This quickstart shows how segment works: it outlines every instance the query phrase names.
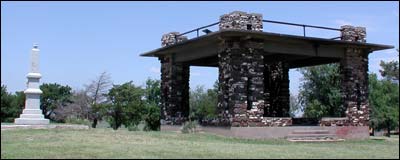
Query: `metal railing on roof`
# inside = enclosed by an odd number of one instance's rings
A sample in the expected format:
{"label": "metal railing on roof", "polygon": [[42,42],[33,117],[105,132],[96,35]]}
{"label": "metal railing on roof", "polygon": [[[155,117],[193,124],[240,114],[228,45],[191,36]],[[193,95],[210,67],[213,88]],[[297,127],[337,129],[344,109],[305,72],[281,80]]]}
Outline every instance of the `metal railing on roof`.
{"label": "metal railing on roof", "polygon": [[[338,31],[342,31],[342,29],[332,28],[328,27],[318,26],[302,24],[292,23],[276,21],[268,20],[262,20],[262,22],[270,23],[281,24],[286,25],[299,26],[303,28],[303,36],[306,37],[306,28],[313,28],[329,30]],[[178,35],[176,35],[175,41],[177,41],[178,37],[191,33],[196,31],[197,35],[198,38],[199,36],[199,30],[204,29],[209,27],[214,26],[220,23],[221,22],[215,22],[217,23],[212,23],[212,24],[197,28],[183,33]],[[333,40],[340,39],[341,37],[340,35],[339,37],[329,38],[329,39]]]}

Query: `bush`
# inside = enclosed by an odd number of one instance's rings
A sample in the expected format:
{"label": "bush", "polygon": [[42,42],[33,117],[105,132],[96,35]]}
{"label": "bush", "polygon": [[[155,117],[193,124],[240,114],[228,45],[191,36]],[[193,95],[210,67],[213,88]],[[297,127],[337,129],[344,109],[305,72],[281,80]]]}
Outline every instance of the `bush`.
{"label": "bush", "polygon": [[108,118],[106,119],[110,124],[116,131],[122,124],[128,128],[130,126],[134,127],[138,125],[142,119],[143,114],[144,110],[144,102],[142,98],[144,92],[142,88],[135,86],[132,81],[119,85],[113,85],[108,94],[108,97],[111,103],[105,106],[106,108]]}
{"label": "bush", "polygon": [[144,116],[145,126],[143,130],[146,131],[159,131],[160,129],[160,107],[153,103],[146,105],[146,112]]}

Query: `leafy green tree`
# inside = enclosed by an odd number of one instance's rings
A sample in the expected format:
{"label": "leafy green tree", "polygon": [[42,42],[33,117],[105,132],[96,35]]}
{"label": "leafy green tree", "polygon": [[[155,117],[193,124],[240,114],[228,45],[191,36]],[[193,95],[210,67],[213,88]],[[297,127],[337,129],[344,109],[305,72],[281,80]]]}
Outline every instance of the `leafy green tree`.
{"label": "leafy green tree", "polygon": [[8,93],[5,85],[2,85],[1,88],[1,122],[13,122],[15,118],[19,118],[17,117],[22,113],[23,107],[24,109],[25,96],[23,92],[16,92],[16,95],[11,95],[13,94]]}
{"label": "leafy green tree", "polygon": [[145,112],[143,118],[144,122],[145,120],[145,125],[144,130],[147,131],[152,131],[150,130],[156,131],[160,129],[160,117],[161,97],[160,80],[154,80],[150,78],[146,80],[145,95],[146,102],[145,108]]}
{"label": "leafy green tree", "polygon": [[149,103],[154,103],[156,105],[160,105],[161,103],[161,93],[160,84],[160,80],[154,80],[149,78],[146,80],[145,95],[146,101]]}
{"label": "leafy green tree", "polygon": [[108,121],[114,130],[116,130],[123,125],[127,127],[134,127],[138,125],[141,121],[144,110],[144,101],[142,100],[144,92],[142,88],[135,86],[131,81],[120,85],[113,85],[108,94],[111,103],[106,105],[105,105],[108,116]]}
{"label": "leafy green tree", "polygon": [[345,107],[341,104],[340,81],[340,77],[339,68],[338,64],[325,64],[327,65],[322,65],[302,68],[298,69],[303,75],[303,82],[300,86],[299,97],[299,101],[301,105],[304,112],[304,117],[312,117],[319,118],[325,116],[342,117],[345,113]]}
{"label": "leafy green tree", "polygon": [[[380,62],[380,66],[383,68],[380,70],[379,71],[384,78],[388,80],[397,81],[398,83],[399,79],[399,61],[391,60],[393,61],[386,62],[382,61]],[[397,51],[398,52],[399,52],[398,48]]]}
{"label": "leafy green tree", "polygon": [[11,110],[12,96],[8,93],[5,85],[1,85],[1,122],[9,122],[12,117],[13,114],[9,112],[13,112]]}
{"label": "leafy green tree", "polygon": [[63,107],[72,102],[70,98],[71,98],[72,94],[71,93],[71,88],[68,86],[63,86],[56,83],[51,83],[47,84],[45,83],[40,86],[40,88],[43,92],[41,96],[41,103],[40,105],[44,115],[47,119],[55,120],[56,118],[53,116],[58,116],[54,114],[54,110],[59,107]]}
{"label": "leafy green tree", "polygon": [[372,127],[379,130],[380,129],[386,128],[388,132],[387,136],[390,136],[389,131],[394,128],[399,126],[399,84],[393,83],[388,79],[382,80],[378,80],[376,74],[369,74],[369,99],[371,110],[371,114],[370,112],[371,119],[370,123]]}
{"label": "leafy green tree", "polygon": [[[381,61],[379,65],[383,68],[379,71],[384,79],[379,81],[374,73],[369,76],[369,99],[371,106],[372,113],[371,114],[371,119],[370,123],[372,127],[379,130],[384,128],[388,131],[387,136],[390,136],[390,130],[399,127],[399,98],[399,61],[394,60],[387,62]],[[399,52],[398,48],[396,52]]]}
{"label": "leafy green tree", "polygon": [[212,119],[217,117],[217,108],[218,98],[217,100],[218,94],[218,82],[216,81],[212,89],[208,89],[206,92],[203,86],[196,86],[196,89],[191,91],[190,94],[190,106],[191,112],[195,119],[199,120],[200,122],[204,119]]}

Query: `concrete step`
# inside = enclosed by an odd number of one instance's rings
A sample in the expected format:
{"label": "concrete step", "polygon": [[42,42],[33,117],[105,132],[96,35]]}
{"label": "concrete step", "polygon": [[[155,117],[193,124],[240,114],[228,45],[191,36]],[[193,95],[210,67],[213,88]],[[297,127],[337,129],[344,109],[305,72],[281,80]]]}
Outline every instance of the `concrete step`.
{"label": "concrete step", "polygon": [[290,134],[285,137],[287,138],[295,138],[310,137],[334,137],[337,135],[331,134]]}
{"label": "concrete step", "polygon": [[291,133],[294,134],[329,134],[329,131],[327,130],[295,130]]}
{"label": "concrete step", "polygon": [[343,139],[338,139],[335,134],[331,134],[328,130],[294,130],[293,132],[285,137],[288,141],[295,142],[334,142],[343,141]]}
{"label": "concrete step", "polygon": [[293,142],[341,142],[346,140],[343,139],[287,139],[288,141]]}

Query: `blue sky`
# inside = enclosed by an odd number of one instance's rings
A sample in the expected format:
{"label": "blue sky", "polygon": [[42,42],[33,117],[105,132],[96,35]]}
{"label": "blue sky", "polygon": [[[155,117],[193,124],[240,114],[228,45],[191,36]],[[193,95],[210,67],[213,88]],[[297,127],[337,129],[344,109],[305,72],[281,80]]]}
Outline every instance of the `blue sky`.
{"label": "blue sky", "polygon": [[[160,41],[162,34],[174,31],[183,32],[219,21],[220,15],[237,10],[263,14],[263,19],[323,26],[337,28],[345,24],[367,27],[367,42],[392,45],[399,49],[399,2],[1,2],[1,84],[5,84],[10,92],[21,91],[26,88],[26,75],[29,70],[30,51],[33,43],[39,43],[40,53],[40,69],[43,76],[41,80],[42,83],[57,83],[70,86],[74,89],[80,89],[105,70],[110,73],[114,84],[120,84],[131,80],[138,85],[143,85],[147,77],[160,79],[159,69],[160,65],[157,58],[140,57],[140,53],[146,52],[160,47]],[[201,67],[191,67],[190,86],[203,85],[209,89],[217,78],[218,72],[217,68]],[[380,60],[389,60],[398,59],[397,53],[394,49],[370,53],[369,72],[378,73]],[[264,31],[302,35],[302,28],[264,24]],[[290,89],[292,94],[297,94],[301,76],[296,70],[290,70]],[[307,30],[307,35],[330,38],[339,36],[339,33],[320,30]]]}

